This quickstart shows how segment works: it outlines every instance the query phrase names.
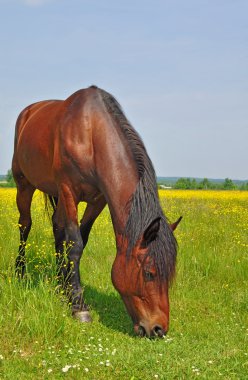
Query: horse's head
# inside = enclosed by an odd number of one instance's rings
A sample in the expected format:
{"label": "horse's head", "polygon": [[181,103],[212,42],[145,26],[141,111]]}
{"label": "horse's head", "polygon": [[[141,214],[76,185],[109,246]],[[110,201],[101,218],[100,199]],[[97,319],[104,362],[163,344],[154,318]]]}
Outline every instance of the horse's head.
{"label": "horse's head", "polygon": [[[169,294],[168,296],[169,281],[168,276],[164,276],[159,272],[158,263],[156,263],[156,256],[150,251],[156,248],[155,240],[159,238],[160,218],[156,218],[148,227],[133,249],[128,258],[126,256],[126,251],[125,244],[122,244],[122,249],[118,252],[112,268],[112,280],[115,287],[120,294],[125,304],[127,310],[132,319],[134,325],[134,329],[137,334],[141,336],[156,337],[162,337],[167,333],[169,326]],[[175,229],[177,225],[173,224],[171,230]]]}

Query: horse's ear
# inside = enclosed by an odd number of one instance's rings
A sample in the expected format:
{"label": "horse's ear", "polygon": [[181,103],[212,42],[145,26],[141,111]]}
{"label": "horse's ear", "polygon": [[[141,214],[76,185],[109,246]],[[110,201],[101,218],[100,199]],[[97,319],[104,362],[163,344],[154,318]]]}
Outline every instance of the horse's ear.
{"label": "horse's ear", "polygon": [[141,245],[142,249],[143,248],[147,247],[150,243],[156,239],[160,226],[160,222],[161,218],[159,217],[155,219],[154,219],[147,228],[144,233]]}
{"label": "horse's ear", "polygon": [[173,232],[174,231],[182,219],[182,216],[180,216],[178,220],[175,222],[171,224],[170,223],[170,228]]}

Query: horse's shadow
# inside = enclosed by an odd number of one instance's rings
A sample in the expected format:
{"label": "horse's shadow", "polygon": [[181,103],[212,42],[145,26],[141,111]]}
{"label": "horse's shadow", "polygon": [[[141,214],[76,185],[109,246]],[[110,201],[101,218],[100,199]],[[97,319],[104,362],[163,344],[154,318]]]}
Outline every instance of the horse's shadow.
{"label": "horse's shadow", "polygon": [[86,300],[90,307],[96,311],[99,316],[99,321],[108,328],[132,336],[134,336],[132,328],[132,324],[131,320],[128,315],[124,305],[121,299],[117,297],[114,293],[107,294],[89,285],[85,287],[84,295]]}
{"label": "horse's shadow", "polygon": [[[131,319],[128,315],[123,302],[119,296],[113,292],[114,293],[107,293],[100,290],[88,284],[84,288],[84,297],[86,301],[90,306],[91,309],[96,311],[99,316],[99,320],[102,324],[108,328],[122,333],[131,336],[135,336],[133,332]],[[44,278],[53,278],[54,274],[52,270],[47,270],[41,277],[40,273],[32,268],[29,268],[28,274],[23,279],[19,279],[15,278],[17,285],[22,287],[23,285],[27,289],[33,289],[37,287]],[[53,283],[54,287],[56,288],[56,283]],[[2,274],[0,271],[0,277]],[[2,277],[5,277],[4,273]],[[14,268],[12,272],[14,273]]]}

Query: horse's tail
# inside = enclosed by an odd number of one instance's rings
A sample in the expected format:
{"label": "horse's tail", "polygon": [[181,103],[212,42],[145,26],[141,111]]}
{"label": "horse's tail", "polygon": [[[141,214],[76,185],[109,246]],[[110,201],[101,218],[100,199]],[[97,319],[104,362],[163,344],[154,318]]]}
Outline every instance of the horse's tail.
{"label": "horse's tail", "polygon": [[42,194],[44,194],[45,210],[45,211],[48,216],[50,221],[52,218],[52,216],[55,211],[57,207],[58,199],[55,197],[49,195],[45,193]]}

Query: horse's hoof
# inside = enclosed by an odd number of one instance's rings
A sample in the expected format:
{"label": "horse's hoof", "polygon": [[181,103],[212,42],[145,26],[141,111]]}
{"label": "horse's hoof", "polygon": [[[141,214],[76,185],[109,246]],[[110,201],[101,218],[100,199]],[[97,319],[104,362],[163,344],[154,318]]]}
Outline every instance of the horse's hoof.
{"label": "horse's hoof", "polygon": [[87,311],[78,311],[73,313],[73,317],[77,319],[81,322],[83,323],[87,323],[92,322],[92,319],[89,312]]}

